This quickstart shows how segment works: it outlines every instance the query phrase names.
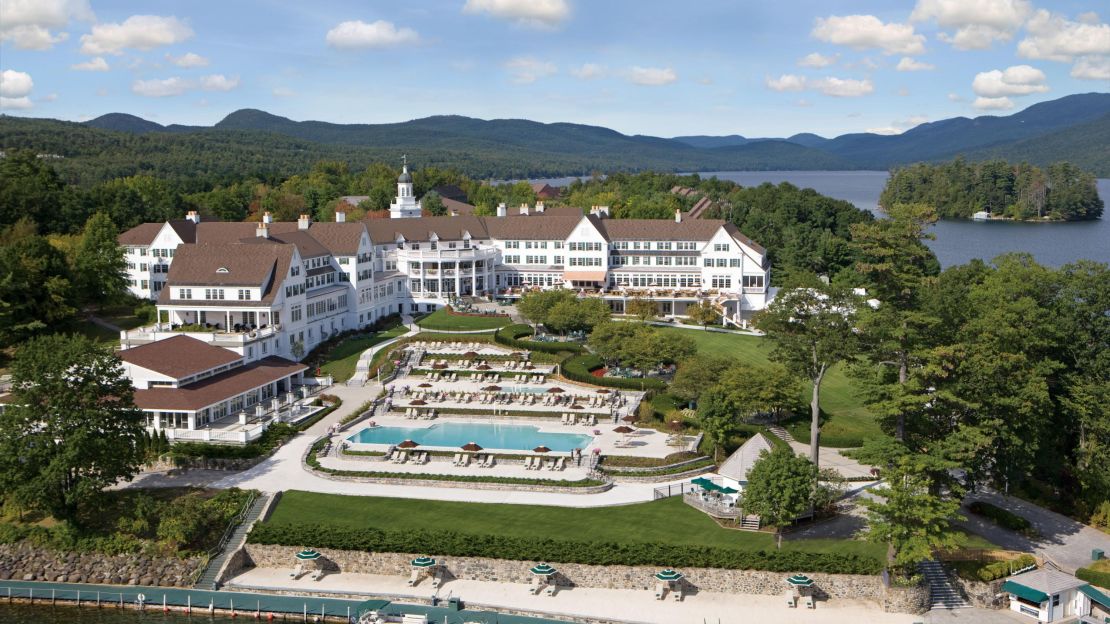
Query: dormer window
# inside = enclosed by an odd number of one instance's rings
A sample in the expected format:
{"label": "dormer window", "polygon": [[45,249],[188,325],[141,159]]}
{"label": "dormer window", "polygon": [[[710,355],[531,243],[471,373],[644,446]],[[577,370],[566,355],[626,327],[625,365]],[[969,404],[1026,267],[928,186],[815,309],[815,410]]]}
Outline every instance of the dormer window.
{"label": "dormer window", "polygon": [[231,271],[225,267],[219,267],[216,272],[219,274],[227,274]]}

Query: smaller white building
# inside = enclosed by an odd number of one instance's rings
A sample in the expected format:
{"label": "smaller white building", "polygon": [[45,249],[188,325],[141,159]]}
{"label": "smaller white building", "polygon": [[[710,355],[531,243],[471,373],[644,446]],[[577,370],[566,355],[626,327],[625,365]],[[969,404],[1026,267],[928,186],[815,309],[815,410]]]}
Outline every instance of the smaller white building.
{"label": "smaller white building", "polygon": [[1090,616],[1093,608],[1105,609],[1110,607],[1110,598],[1085,582],[1069,574],[1045,568],[1008,577],[1001,587],[1002,591],[1009,594],[1010,610],[1040,622],[1055,622]]}
{"label": "smaller white building", "polygon": [[742,494],[748,483],[748,476],[752,467],[760,458],[764,451],[770,453],[773,449],[772,443],[761,433],[756,433],[722,463],[718,469],[717,474],[721,479],[723,486],[737,490]]}

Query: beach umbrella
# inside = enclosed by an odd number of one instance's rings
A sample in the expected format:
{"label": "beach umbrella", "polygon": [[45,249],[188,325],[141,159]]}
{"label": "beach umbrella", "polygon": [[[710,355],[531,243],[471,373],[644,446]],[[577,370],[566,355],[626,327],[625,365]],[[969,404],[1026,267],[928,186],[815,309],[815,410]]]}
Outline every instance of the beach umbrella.
{"label": "beach umbrella", "polygon": [[461,450],[471,452],[475,452],[483,450],[483,447],[474,442],[469,442],[461,447]]}
{"label": "beach umbrella", "polygon": [[434,385],[433,384],[424,382],[418,385],[418,387],[425,388],[431,387]]}
{"label": "beach umbrella", "polygon": [[476,367],[476,370],[481,370],[485,371],[487,370],[491,370],[491,366],[484,364],[483,364]]}
{"label": "beach umbrella", "polygon": [[723,494],[733,494],[738,493],[738,490],[734,489],[730,487],[724,486],[725,487],[721,487],[719,491]]}
{"label": "beach umbrella", "polygon": [[551,452],[551,449],[545,446],[541,445],[541,446],[534,447],[533,452],[538,453],[546,453]]}
{"label": "beach umbrella", "polygon": [[533,575],[549,577],[555,574],[557,570],[553,567],[546,563],[541,563],[529,569]]}
{"label": "beach umbrella", "polygon": [[631,433],[635,430],[633,428],[623,425],[613,428],[613,432],[623,434],[627,434]]}
{"label": "beach umbrella", "polygon": [[418,405],[422,406],[427,404],[425,400],[420,399],[416,399],[410,402],[411,405]]}
{"label": "beach umbrella", "polygon": [[637,416],[633,415],[632,413],[621,418],[622,421],[632,423],[630,422],[634,422],[637,420]]}
{"label": "beach umbrella", "polygon": [[426,556],[422,556],[417,558],[410,561],[411,566],[415,568],[428,568],[436,565],[436,559]]}
{"label": "beach umbrella", "polygon": [[491,385],[482,388],[483,391],[487,391],[496,392],[501,390],[501,387],[496,385]]}
{"label": "beach umbrella", "polygon": [[599,394],[609,394],[610,391],[606,389],[600,389],[596,391]]}
{"label": "beach umbrella", "polygon": [[478,353],[474,351],[468,351],[463,354],[464,357],[473,358],[479,355],[478,354]]}
{"label": "beach umbrella", "polygon": [[793,587],[797,588],[806,587],[811,587],[815,582],[804,574],[796,574],[786,579],[786,582]]}
{"label": "beach umbrella", "polygon": [[722,488],[708,479],[703,477],[692,479],[691,483],[698,486],[707,491],[720,492]]}
{"label": "beach umbrella", "polygon": [[552,387],[547,390],[548,393],[562,393],[566,391],[560,387]]}
{"label": "beach umbrella", "polygon": [[415,448],[420,445],[411,439],[407,439],[397,445],[399,449],[400,448],[407,449]]}
{"label": "beach umbrella", "polygon": [[658,572],[654,576],[657,580],[671,582],[677,581],[683,578],[683,574],[669,568]]}
{"label": "beach umbrella", "polygon": [[312,561],[317,559],[321,557],[321,553],[313,549],[306,548],[299,552],[295,555],[298,560],[305,561]]}

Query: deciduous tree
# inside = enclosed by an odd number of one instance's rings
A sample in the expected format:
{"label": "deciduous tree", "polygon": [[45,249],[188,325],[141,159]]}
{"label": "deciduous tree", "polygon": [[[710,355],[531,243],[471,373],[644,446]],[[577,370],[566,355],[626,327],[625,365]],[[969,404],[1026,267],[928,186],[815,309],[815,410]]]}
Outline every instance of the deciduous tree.
{"label": "deciduous tree", "polygon": [[778,544],[781,549],[782,528],[792,523],[812,506],[817,476],[817,467],[805,458],[797,455],[787,447],[775,445],[770,453],[763,451],[760,458],[754,463],[748,474],[748,484],[743,493],[742,507],[745,513],[758,515],[766,524],[779,528]]}

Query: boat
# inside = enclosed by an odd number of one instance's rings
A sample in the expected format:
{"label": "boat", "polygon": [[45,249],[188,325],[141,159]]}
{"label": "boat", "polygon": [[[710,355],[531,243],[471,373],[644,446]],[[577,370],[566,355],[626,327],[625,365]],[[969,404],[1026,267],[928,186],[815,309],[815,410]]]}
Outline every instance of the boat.
{"label": "boat", "polygon": [[991,216],[989,212],[985,211],[978,211],[972,215],[972,219],[976,221],[985,221],[990,220]]}

